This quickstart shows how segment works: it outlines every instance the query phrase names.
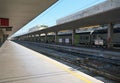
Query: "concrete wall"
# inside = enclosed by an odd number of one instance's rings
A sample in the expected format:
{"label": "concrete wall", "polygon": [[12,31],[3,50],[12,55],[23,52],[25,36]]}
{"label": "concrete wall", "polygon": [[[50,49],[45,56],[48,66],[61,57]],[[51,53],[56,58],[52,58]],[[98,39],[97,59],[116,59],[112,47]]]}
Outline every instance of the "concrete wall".
{"label": "concrete wall", "polygon": [[71,15],[65,17],[57,20],[56,23],[59,24],[65,23],[68,22],[82,18],[96,14],[101,13],[106,11],[111,10],[115,8],[119,8],[120,6],[120,0],[108,0],[104,2],[96,5],[84,10],[78,12]]}

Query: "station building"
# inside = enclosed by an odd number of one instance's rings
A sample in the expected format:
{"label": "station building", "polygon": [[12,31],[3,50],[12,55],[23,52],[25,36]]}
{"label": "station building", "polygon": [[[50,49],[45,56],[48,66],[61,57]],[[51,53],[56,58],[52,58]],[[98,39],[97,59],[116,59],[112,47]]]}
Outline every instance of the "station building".
{"label": "station building", "polygon": [[7,39],[9,35],[12,30],[12,28],[13,27],[9,26],[9,19],[7,18],[0,18],[0,43],[2,43]]}

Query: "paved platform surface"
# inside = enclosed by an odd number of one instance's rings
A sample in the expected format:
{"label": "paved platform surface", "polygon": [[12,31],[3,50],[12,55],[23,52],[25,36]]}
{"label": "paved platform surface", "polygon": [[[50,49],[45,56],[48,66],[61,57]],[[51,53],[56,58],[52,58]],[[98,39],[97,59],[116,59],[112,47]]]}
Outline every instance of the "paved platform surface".
{"label": "paved platform surface", "polygon": [[47,57],[44,55],[33,51],[18,44],[11,41],[6,41],[2,47],[0,49],[0,83],[103,83],[103,82],[96,79],[92,77],[74,69],[70,67],[52,59]]}

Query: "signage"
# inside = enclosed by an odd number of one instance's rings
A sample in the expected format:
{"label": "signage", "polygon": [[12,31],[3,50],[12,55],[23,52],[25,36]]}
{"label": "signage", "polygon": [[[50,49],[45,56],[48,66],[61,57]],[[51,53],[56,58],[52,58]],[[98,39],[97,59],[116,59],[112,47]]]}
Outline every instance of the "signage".
{"label": "signage", "polygon": [[9,26],[9,19],[7,18],[0,18],[0,26]]}

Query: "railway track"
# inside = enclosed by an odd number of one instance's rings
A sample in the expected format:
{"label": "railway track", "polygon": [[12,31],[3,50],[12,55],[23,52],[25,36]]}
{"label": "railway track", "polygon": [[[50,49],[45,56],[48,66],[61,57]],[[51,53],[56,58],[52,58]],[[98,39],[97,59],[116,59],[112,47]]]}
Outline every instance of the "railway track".
{"label": "railway track", "polygon": [[120,69],[120,65],[119,60],[110,59],[98,56],[90,55],[86,54],[82,54],[70,51],[63,50],[52,48],[48,46],[44,46],[46,45],[30,42],[16,42],[30,48],[41,53],[41,52],[45,54],[47,54],[47,56],[52,57],[52,58],[61,60],[71,64],[75,65],[79,67],[79,66],[95,73],[106,76],[106,77],[111,78],[115,80],[119,81]]}

